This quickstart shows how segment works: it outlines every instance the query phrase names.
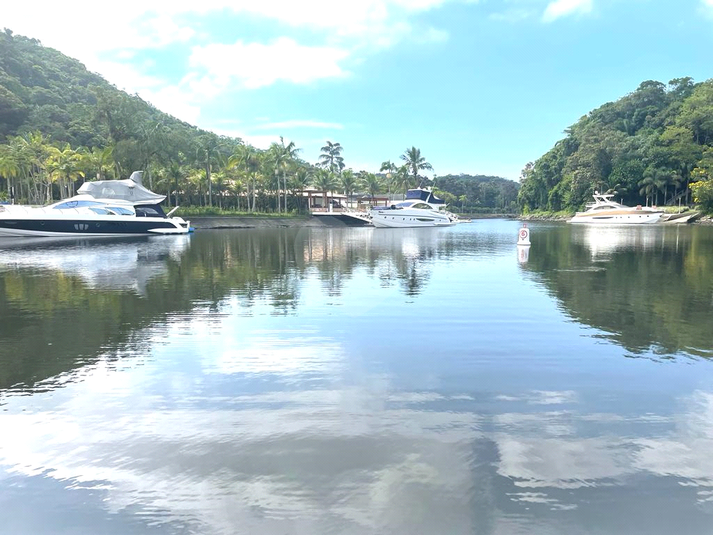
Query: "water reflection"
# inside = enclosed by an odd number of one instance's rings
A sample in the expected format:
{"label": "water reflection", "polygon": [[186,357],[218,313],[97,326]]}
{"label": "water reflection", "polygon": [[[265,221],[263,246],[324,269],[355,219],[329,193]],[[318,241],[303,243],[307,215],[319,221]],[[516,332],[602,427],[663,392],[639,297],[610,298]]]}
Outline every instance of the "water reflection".
{"label": "water reflection", "polygon": [[526,268],[537,276],[560,302],[564,310],[578,321],[604,331],[606,337],[624,346],[632,356],[645,355],[655,358],[665,358],[680,353],[696,356],[713,356],[713,343],[708,333],[713,332],[713,280],[709,275],[713,266],[713,257],[710,253],[713,242],[709,228],[685,226],[605,227],[560,225],[550,227],[545,237],[537,242],[537,255],[532,255]]}
{"label": "water reflection", "polygon": [[117,290],[132,291],[141,295],[146,295],[146,288],[149,280],[167,273],[166,261],[178,261],[189,246],[190,236],[159,236],[144,238],[93,240],[67,240],[21,239],[0,241],[0,271],[11,271],[25,274],[40,271],[38,275],[59,276],[80,279],[89,290]]}
{"label": "water reflection", "polygon": [[[713,465],[706,456],[713,443],[713,376],[704,359],[658,365],[646,360],[625,360],[616,334],[602,341],[597,321],[569,321],[563,314],[591,314],[597,320],[615,312],[586,309],[577,292],[585,285],[591,295],[588,307],[604,307],[607,298],[625,290],[633,314],[640,315],[638,277],[662,277],[678,264],[683,287],[710,284],[709,276],[684,267],[688,261],[705,261],[706,234],[682,236],[677,245],[666,235],[645,246],[625,243],[594,258],[585,238],[570,234],[570,227],[534,228],[529,260],[522,264],[513,257],[516,222],[487,222],[435,233],[379,233],[368,229],[223,232],[196,234],[177,251],[150,253],[143,242],[126,244],[132,255],[123,270],[146,262],[153,274],[138,285],[101,284],[77,270],[20,251],[0,269],[0,505],[5,517],[0,534],[55,533],[58,525],[100,533],[349,533],[354,534],[665,533],[710,534],[712,527]],[[676,262],[669,252],[676,249],[688,259]]]}
{"label": "water reflection", "polygon": [[605,258],[618,251],[628,250],[645,251],[651,250],[665,238],[667,228],[659,225],[645,226],[633,226],[583,225],[573,230],[572,236],[573,242],[588,248],[593,258]]}

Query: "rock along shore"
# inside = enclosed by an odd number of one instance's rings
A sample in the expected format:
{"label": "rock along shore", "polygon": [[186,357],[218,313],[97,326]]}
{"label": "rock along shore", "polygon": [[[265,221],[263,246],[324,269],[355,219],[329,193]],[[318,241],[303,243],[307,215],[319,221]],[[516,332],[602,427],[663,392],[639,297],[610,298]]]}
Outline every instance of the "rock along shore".
{"label": "rock along shore", "polygon": [[302,217],[264,217],[256,216],[252,217],[214,216],[208,217],[185,217],[184,219],[190,220],[191,227],[202,230],[211,229],[239,229],[262,228],[309,227],[320,227],[331,226],[326,224],[318,218],[308,216]]}

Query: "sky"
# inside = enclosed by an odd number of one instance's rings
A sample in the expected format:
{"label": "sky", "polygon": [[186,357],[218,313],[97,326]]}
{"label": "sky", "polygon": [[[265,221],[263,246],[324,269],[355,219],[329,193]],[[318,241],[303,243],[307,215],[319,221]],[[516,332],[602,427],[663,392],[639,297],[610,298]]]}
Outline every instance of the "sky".
{"label": "sky", "polygon": [[405,150],[415,145],[438,175],[465,173],[494,175],[517,180],[523,167],[549,150],[579,118],[595,108],[630,93],[644,80],[667,81],[689,75],[699,82],[713,77],[713,0],[125,0],[116,3],[39,1],[5,3],[0,11],[0,26],[32,38],[79,60],[122,90],[137,94],[161,110],[201,128],[236,137],[263,149],[281,136],[300,147],[302,159],[315,163],[326,140],[342,144],[346,167],[375,172],[386,159],[398,163]]}

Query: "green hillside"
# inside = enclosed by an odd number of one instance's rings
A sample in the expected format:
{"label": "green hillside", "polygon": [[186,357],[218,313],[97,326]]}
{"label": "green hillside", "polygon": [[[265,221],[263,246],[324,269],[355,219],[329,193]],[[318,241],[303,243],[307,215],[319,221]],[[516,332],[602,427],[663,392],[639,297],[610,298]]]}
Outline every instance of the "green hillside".
{"label": "green hillside", "polygon": [[614,102],[605,104],[583,117],[566,131],[567,136],[555,144],[551,150],[523,170],[518,202],[524,213],[537,210],[556,211],[581,209],[595,191],[614,193],[627,204],[653,204],[657,205],[699,202],[705,210],[713,210],[713,80],[695,84],[691,78],[679,78],[665,84],[655,81],[645,81],[633,92]]}
{"label": "green hillside", "polygon": [[492,176],[460,174],[438,176],[435,182],[435,186],[438,192],[453,210],[463,213],[473,214],[484,213],[517,213],[517,207],[518,183],[500,177]]}
{"label": "green hillside", "polygon": [[0,192],[4,196],[13,191],[18,201],[38,203],[64,196],[71,192],[86,178],[125,178],[134,170],[147,170],[150,182],[167,182],[169,170],[173,169],[175,177],[186,179],[194,171],[207,169],[207,162],[227,158],[241,141],[223,137],[199,129],[162,112],[135,95],[129,95],[110,84],[100,76],[90,72],[79,62],[41,44],[38,40],[16,35],[7,29],[0,33]]}
{"label": "green hillside", "polygon": [[232,143],[237,140],[224,139],[178,120],[158,110],[137,96],[131,96],[117,89],[98,75],[90,72],[79,62],[53,49],[42,46],[37,40],[15,35],[8,29],[0,33],[0,143],[7,142],[13,136],[26,136],[37,131],[58,146],[67,143],[73,148],[114,146],[113,156],[119,172],[123,174],[134,169],[145,169],[152,160],[168,162],[173,151],[189,155],[201,147]]}

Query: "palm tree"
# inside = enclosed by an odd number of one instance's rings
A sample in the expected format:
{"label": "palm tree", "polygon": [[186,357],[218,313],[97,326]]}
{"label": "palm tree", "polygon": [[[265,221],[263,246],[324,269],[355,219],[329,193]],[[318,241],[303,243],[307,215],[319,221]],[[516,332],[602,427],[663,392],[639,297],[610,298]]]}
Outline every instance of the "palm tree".
{"label": "palm tree", "polygon": [[[180,164],[176,162],[171,162],[168,166],[166,170],[167,176],[173,181],[174,189],[174,207],[178,206],[179,179],[184,176],[184,172]],[[169,204],[170,202],[170,196],[169,198]]]}
{"label": "palm tree", "polygon": [[211,176],[213,164],[221,165],[222,161],[218,140],[213,136],[203,136],[199,141],[196,151],[196,161],[201,161],[204,167],[206,174],[206,179],[208,188],[208,205],[212,207],[213,203],[212,178]]}
{"label": "palm tree", "polygon": [[[256,190],[257,183],[261,177],[259,172],[262,162],[261,153],[251,145],[239,144],[234,149],[233,153],[228,160],[228,167],[238,169],[245,177],[248,188],[246,192],[248,200],[248,211],[252,212],[255,210]],[[251,196],[252,192],[252,203],[250,202]]]}
{"label": "palm tree", "polygon": [[394,175],[392,174],[391,183],[394,187],[394,191],[401,189],[403,197],[405,197],[406,190],[410,187],[411,179],[409,175],[409,171],[408,167],[405,163],[403,166],[399,167]]}
{"label": "palm tree", "polygon": [[419,171],[424,170],[433,170],[432,166],[425,159],[421,154],[421,150],[414,147],[409,148],[401,155],[401,159],[405,162],[407,167],[413,178],[416,186],[420,186],[420,180]]}
{"label": "palm tree", "polygon": [[85,148],[81,148],[77,151],[80,155],[80,165],[86,176],[94,175],[97,180],[105,180],[105,170],[113,166],[113,146],[108,146],[103,148],[98,147],[94,147],[90,150]]}
{"label": "palm tree", "polygon": [[16,153],[12,149],[12,145],[0,145],[0,176],[5,178],[7,182],[7,192],[8,196],[12,196],[13,188],[13,179],[18,177],[21,172],[21,163]]}
{"label": "palm tree", "polygon": [[50,172],[50,176],[59,180],[60,188],[60,198],[64,198],[65,187],[68,196],[74,195],[74,189],[73,184],[74,180],[85,177],[84,172],[80,170],[81,155],[70,147],[68,142],[62,148],[50,147],[47,162],[47,167]]}
{"label": "palm tree", "polygon": [[274,167],[274,170],[277,177],[278,186],[277,191],[277,201],[278,213],[281,209],[280,204],[280,175],[282,178],[282,188],[284,192],[284,210],[287,211],[287,171],[291,165],[293,165],[297,154],[301,149],[296,148],[295,142],[291,142],[286,145],[282,136],[280,136],[280,143],[273,142],[268,150],[271,163]]}
{"label": "palm tree", "polygon": [[227,188],[230,193],[235,196],[236,204],[236,210],[240,212],[240,198],[242,194],[246,192],[244,183],[239,179],[234,178],[229,180]]}
{"label": "palm tree", "polygon": [[397,172],[398,168],[391,160],[387,160],[381,163],[380,172],[386,172],[386,184],[388,188],[390,196],[391,191],[392,179],[396,172]]}
{"label": "palm tree", "polygon": [[638,184],[640,186],[639,193],[641,195],[646,195],[646,204],[648,207],[648,200],[656,188],[656,182],[651,173],[647,173],[644,177]]}
{"label": "palm tree", "polygon": [[290,187],[293,192],[299,192],[299,196],[297,204],[298,211],[301,212],[302,210],[304,191],[310,183],[312,179],[312,175],[310,169],[305,166],[299,166],[290,179]]}
{"label": "palm tree", "polygon": [[[48,189],[50,186],[50,181],[46,175],[46,161],[49,155],[50,144],[48,139],[41,132],[37,131],[18,136],[12,141],[15,145],[15,150],[22,163],[23,178],[27,183],[27,197],[32,201],[40,201],[41,195],[39,191],[39,184],[46,184]],[[48,193],[48,197],[51,197],[51,193]]]}
{"label": "palm tree", "polygon": [[461,213],[465,212],[464,211],[464,206],[468,199],[467,195],[463,194],[458,197],[458,199],[461,203]]}
{"label": "palm tree", "polygon": [[326,145],[321,148],[321,153],[319,159],[319,165],[335,173],[340,173],[345,166],[343,157],[341,155],[343,149],[339,142],[333,143],[327,139]]}
{"label": "palm tree", "polygon": [[382,162],[380,169],[380,172],[393,173],[395,173],[398,168],[394,163],[389,160]]}
{"label": "palm tree", "polygon": [[365,187],[371,198],[371,204],[374,205],[374,199],[375,195],[379,193],[382,189],[382,185],[381,181],[378,176],[373,173],[366,172],[362,174],[362,180]]}
{"label": "palm tree", "polygon": [[195,169],[187,176],[187,184],[190,189],[191,195],[194,194],[198,197],[198,202],[200,206],[204,206],[206,204],[204,196],[204,190],[203,188],[207,180],[206,169]]}
{"label": "palm tree", "polygon": [[338,187],[338,182],[334,173],[328,169],[318,169],[314,174],[312,183],[314,187],[321,190],[323,194],[323,208],[327,209],[328,203],[328,199],[327,194]]}
{"label": "palm tree", "polygon": [[341,186],[347,199],[347,206],[349,201],[350,196],[354,191],[359,183],[358,178],[352,170],[348,169],[341,174],[339,178]]}

